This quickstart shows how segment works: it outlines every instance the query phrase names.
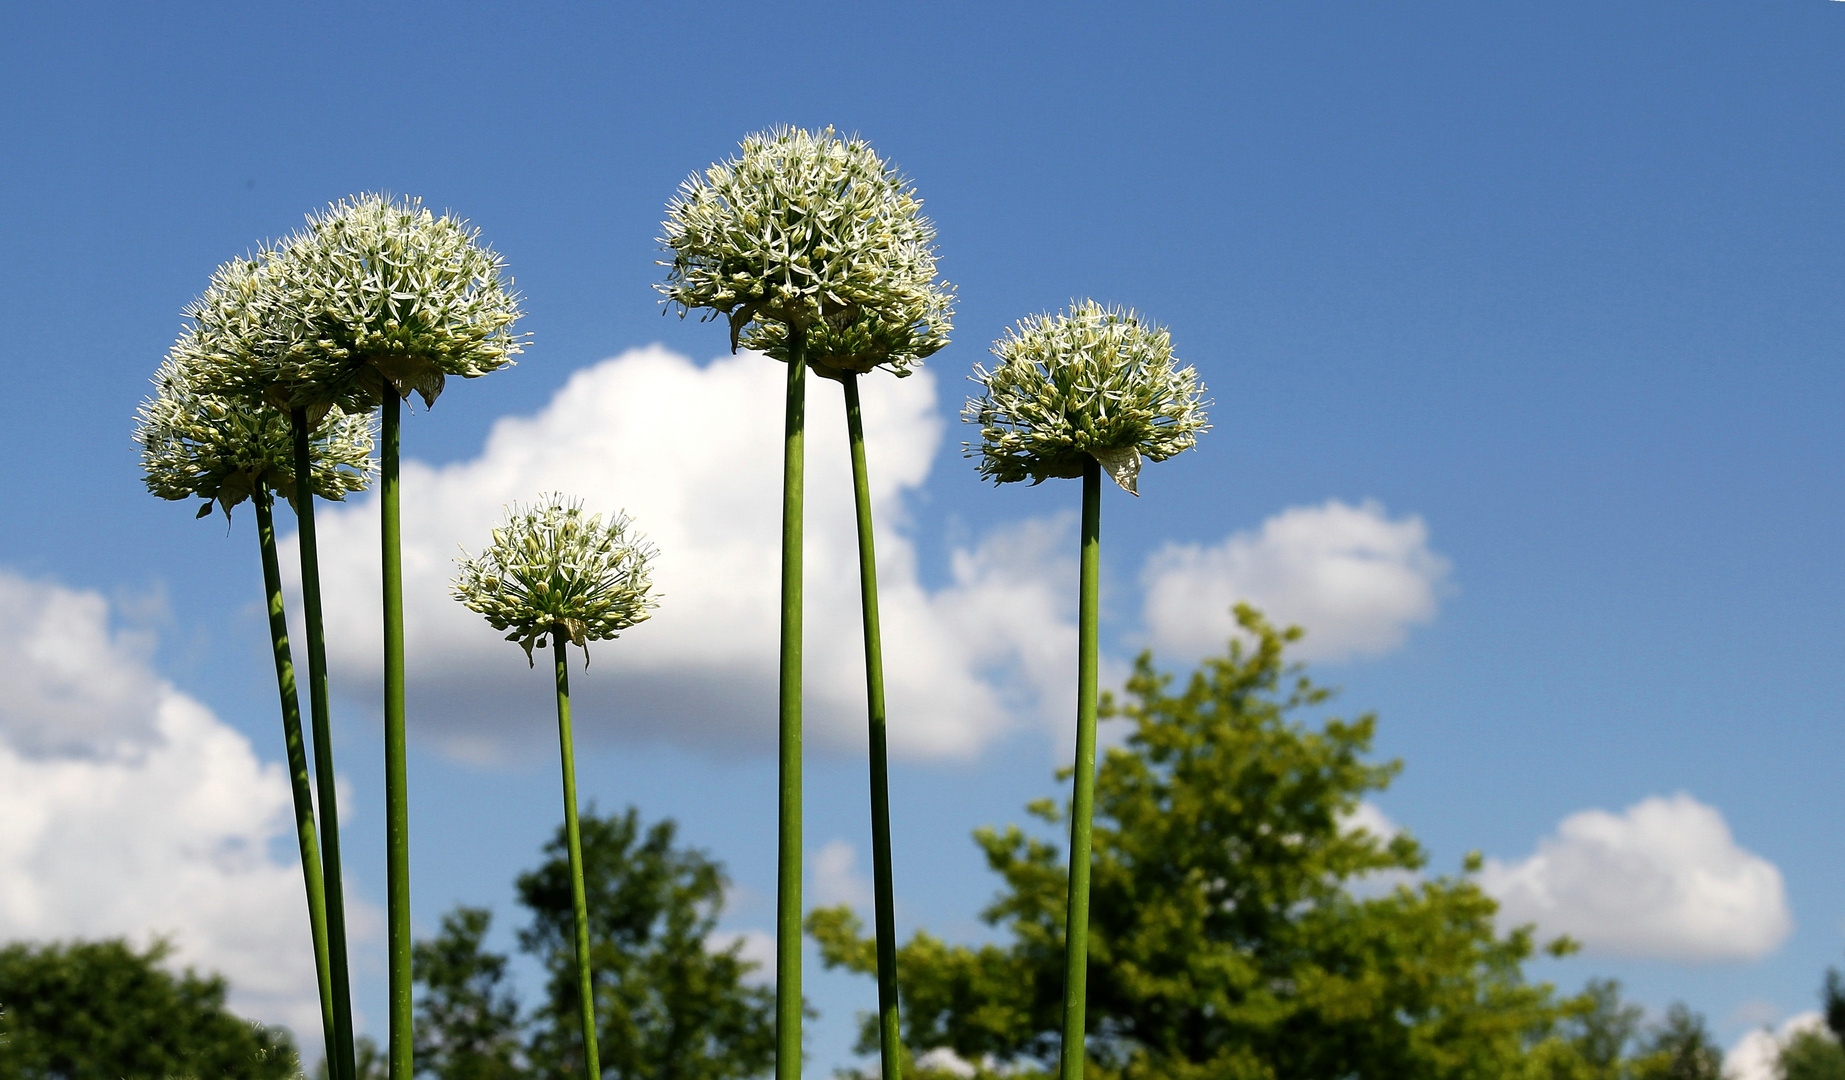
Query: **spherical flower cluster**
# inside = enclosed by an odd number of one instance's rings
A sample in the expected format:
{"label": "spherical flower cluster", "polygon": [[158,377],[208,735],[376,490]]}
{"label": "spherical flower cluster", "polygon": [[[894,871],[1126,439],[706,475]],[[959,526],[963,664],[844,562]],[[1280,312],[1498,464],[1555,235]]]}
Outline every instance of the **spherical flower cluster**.
{"label": "spherical flower cluster", "polygon": [[454,598],[485,616],[491,625],[524,648],[530,661],[534,647],[545,647],[547,635],[556,635],[586,649],[587,641],[607,639],[648,618],[658,599],[650,595],[650,564],[656,552],[638,533],[630,533],[630,519],[623,513],[605,524],[600,514],[586,514],[580,503],[553,494],[527,510],[511,507],[504,522],[493,530],[491,545],[476,559],[463,555],[453,589]]}
{"label": "spherical flower cluster", "polygon": [[863,373],[881,365],[901,376],[946,344],[952,313],[953,287],[936,279],[935,234],[910,183],[885,164],[864,140],[838,138],[830,127],[819,133],[784,127],[745,138],[740,156],[687,178],[668,208],[661,245],[673,254],[662,294],[683,313],[702,308],[729,318],[732,346],[757,349],[786,362],[792,335],[800,335],[804,359],[823,374]]}
{"label": "spherical flower cluster", "polygon": [[[262,326],[265,347],[215,358],[213,377],[227,392],[283,408],[341,406],[356,412],[381,400],[387,383],[405,398],[414,390],[432,405],[450,375],[475,378],[510,364],[524,342],[509,329],[522,313],[499,256],[478,241],[478,230],[449,215],[436,216],[415,199],[392,200],[362,194],[310,217],[307,229],[261,254],[261,283],[246,316]],[[192,314],[200,324],[240,314],[200,305]]]}
{"label": "spherical flower cluster", "polygon": [[978,364],[972,377],[985,391],[967,402],[962,419],[981,425],[981,446],[965,445],[968,456],[979,456],[978,473],[999,483],[1081,476],[1089,459],[1095,458],[1125,490],[1135,491],[1141,455],[1160,462],[1194,446],[1197,434],[1209,428],[1195,368],[1175,366],[1169,332],[1134,313],[1084,300],[1060,315],[1027,317],[991,349],[1000,362],[991,371]]}
{"label": "spherical flower cluster", "polygon": [[[136,442],[141,446],[145,483],[152,493],[164,499],[204,498],[198,516],[206,515],[214,501],[228,514],[234,506],[259,491],[273,490],[292,500],[296,497],[293,432],[286,415],[267,405],[249,404],[214,393],[202,376],[213,356],[247,355],[261,344],[262,330],[251,301],[261,289],[260,263],[238,258],[218,269],[207,292],[192,310],[211,310],[222,317],[196,321],[177,340],[153,379],[157,391],[137,409]],[[312,432],[312,494],[336,501],[367,486],[372,470],[373,429],[369,416],[346,414],[335,407],[320,416]]]}

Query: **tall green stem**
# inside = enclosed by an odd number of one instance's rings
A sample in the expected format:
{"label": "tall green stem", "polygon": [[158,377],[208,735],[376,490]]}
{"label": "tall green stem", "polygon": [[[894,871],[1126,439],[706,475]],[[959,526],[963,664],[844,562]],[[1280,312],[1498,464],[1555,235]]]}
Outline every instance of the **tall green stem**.
{"label": "tall green stem", "polygon": [[1099,567],[1100,467],[1093,458],[1084,465],[1081,528],[1077,736],[1074,772],[1066,929],[1066,960],[1061,1080],[1082,1080],[1085,1060],[1086,982],[1092,823],[1095,783],[1095,745],[1097,720]]}
{"label": "tall green stem", "polygon": [[304,408],[291,410],[295,474],[299,478],[296,502],[304,613],[308,649],[310,702],[325,897],[330,971],[334,1010],[335,1044],[329,1048],[330,1072],[337,1080],[354,1080],[355,1068],[339,835],[338,807],[329,712],[323,621],[311,477],[312,469],[311,427]]}
{"label": "tall green stem", "polygon": [[585,1051],[585,1080],[601,1080],[596,1034],[595,1003],[591,968],[588,912],[583,872],[576,789],[566,653],[568,640],[562,627],[553,627],[551,635],[555,650],[555,676],[567,844],[571,875],[575,941],[579,980],[580,1014]]}
{"label": "tall green stem", "polygon": [[302,729],[284,603],[270,492],[260,485],[254,496],[262,566],[290,778],[323,1023],[323,1044],[330,1060],[337,1046],[333,993],[329,961],[325,895],[316,830],[310,772]]}
{"label": "tall green stem", "polygon": [[901,1080],[901,1053],[891,858],[886,716],[873,525],[857,374],[848,372],[843,381],[856,510],[868,703],[869,753],[881,1063],[883,1080]]}
{"label": "tall green stem", "polygon": [[779,802],[777,943],[776,1080],[801,1080],[802,1029],[802,654],[804,419],[805,382],[804,333],[791,326],[788,338],[788,375],[785,422],[779,692]]}
{"label": "tall green stem", "polygon": [[412,1080],[413,1060],[411,933],[409,897],[409,862],[404,693],[404,659],[399,468],[400,398],[387,380],[383,396],[380,483],[383,623],[384,717],[387,871],[389,1080]]}

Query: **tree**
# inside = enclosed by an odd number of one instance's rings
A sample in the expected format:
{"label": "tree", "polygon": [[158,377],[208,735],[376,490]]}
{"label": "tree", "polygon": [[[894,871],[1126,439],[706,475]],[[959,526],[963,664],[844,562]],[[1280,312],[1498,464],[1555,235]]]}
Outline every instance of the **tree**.
{"label": "tree", "polygon": [[250,1080],[284,1080],[298,1075],[298,1054],[287,1032],[240,1019],[225,1007],[227,984],[220,975],[202,976],[191,970],[175,974],[162,966],[172,950],[162,941],[138,951],[122,940],[35,945],[15,943],[0,950],[0,1080],[164,1080],[169,1077]]}
{"label": "tree", "polygon": [[1815,1030],[1804,1030],[1793,1035],[1782,1049],[1776,1063],[1782,1080],[1845,1080],[1845,1051],[1835,1037],[1827,1031]]}
{"label": "tree", "polygon": [[1783,1080],[1845,1080],[1845,1048],[1840,1047],[1845,1038],[1845,983],[1838,970],[1829,968],[1820,992],[1826,1030],[1809,1030],[1795,1033],[1783,1048],[1776,1063]]}
{"label": "tree", "polygon": [[1681,1003],[1674,1003],[1668,1010],[1665,1021],[1651,1032],[1640,1055],[1632,1064],[1630,1075],[1636,1080],[1723,1080],[1723,1053],[1708,1030],[1704,1018]]}
{"label": "tree", "polygon": [[[1301,631],[1276,629],[1251,608],[1238,606],[1237,621],[1250,639],[1203,663],[1178,693],[1143,654],[1121,700],[1105,698],[1101,712],[1134,725],[1124,747],[1108,753],[1096,784],[1086,1050],[1097,1074],[1130,1078],[1497,1078],[1525,1071],[1530,1047],[1592,1002],[1559,1003],[1549,985],[1526,983],[1521,968],[1536,946],[1529,927],[1501,935],[1494,929],[1495,904],[1467,874],[1400,885],[1385,895],[1360,897],[1349,887],[1367,875],[1420,870],[1425,855],[1405,832],[1385,838],[1350,824],[1363,796],[1386,787],[1400,765],[1367,761],[1376,718],[1327,719],[1311,729],[1295,718],[1329,697],[1282,656]],[[1066,875],[1058,848],[1015,827],[975,834],[1004,887],[983,917],[1012,935],[1007,945],[953,946],[920,932],[901,950],[906,1045],[917,1054],[940,1047],[989,1067],[1040,1067],[1056,1058],[1059,1043]],[[873,971],[873,948],[849,908],[814,911],[807,922],[828,966]],[[1028,809],[1053,826],[1068,817],[1046,799]]]}
{"label": "tree", "polygon": [[[644,829],[635,810],[600,818],[591,806],[580,820],[583,881],[587,893],[597,1032],[603,1071],[615,1077],[666,1080],[728,1080],[759,1075],[775,1061],[774,991],[743,982],[755,965],[740,957],[741,941],[722,948],[709,948],[727,881],[721,865],[702,851],[675,847],[676,825],[667,819]],[[565,1078],[581,1072],[582,1050],[573,898],[566,836],[561,828],[545,848],[546,862],[516,880],[520,902],[532,913],[533,923],[520,934],[521,947],[541,958],[549,973],[547,996],[537,1015],[529,1056],[535,1076]]]}
{"label": "tree", "polygon": [[491,912],[483,908],[458,907],[443,918],[440,934],[433,940],[417,942],[413,950],[413,972],[422,992],[417,1003],[414,1055],[416,1073],[446,1080],[511,1080],[526,1075],[520,1065],[522,1027],[518,1003],[506,981],[507,957],[486,951],[482,945],[491,924]]}

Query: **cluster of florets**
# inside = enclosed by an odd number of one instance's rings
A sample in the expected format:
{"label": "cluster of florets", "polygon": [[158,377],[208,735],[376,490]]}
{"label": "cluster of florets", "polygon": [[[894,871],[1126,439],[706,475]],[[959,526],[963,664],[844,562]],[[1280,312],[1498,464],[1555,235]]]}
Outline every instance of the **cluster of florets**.
{"label": "cluster of florets", "polygon": [[1085,301],[1056,316],[1032,316],[1018,322],[991,350],[1000,362],[990,371],[978,364],[972,377],[985,391],[967,402],[962,419],[981,425],[981,445],[964,444],[968,456],[979,456],[978,473],[999,483],[1081,476],[1090,458],[1097,460],[1127,490],[1134,491],[1141,455],[1160,462],[1194,446],[1197,434],[1207,429],[1202,388],[1193,367],[1176,367],[1169,332],[1132,312]]}
{"label": "cluster of florets", "polygon": [[[167,500],[204,499],[197,516],[204,517],[215,502],[227,514],[244,499],[274,491],[292,501],[296,496],[293,429],[287,416],[270,406],[248,406],[203,389],[193,368],[183,360],[196,342],[197,328],[186,331],[154,376],[156,392],[137,409],[136,441],[141,447],[146,486],[152,494]],[[367,486],[373,471],[374,428],[371,416],[347,414],[336,408],[328,411],[311,432],[311,494],[336,501]]]}
{"label": "cluster of florets", "polygon": [[449,215],[436,216],[418,201],[363,194],[309,217],[308,229],[259,254],[258,287],[240,304],[199,302],[189,314],[200,325],[243,320],[262,332],[262,347],[212,357],[213,378],[228,394],[288,409],[303,407],[317,411],[331,405],[358,412],[381,400],[386,385],[405,398],[414,390],[430,405],[442,391],[446,376],[478,377],[508,365],[524,343],[510,328],[522,313],[500,257],[478,241],[478,230]]}
{"label": "cluster of florets", "polygon": [[650,565],[655,551],[638,533],[630,534],[630,520],[624,513],[605,523],[600,514],[586,514],[580,503],[552,494],[528,509],[510,508],[504,522],[493,530],[491,545],[476,559],[463,554],[453,588],[455,598],[486,617],[491,625],[524,648],[530,661],[534,647],[544,647],[549,636],[585,647],[590,640],[608,639],[646,619],[658,600],[651,595]]}
{"label": "cluster of florets", "polygon": [[[146,485],[154,495],[171,500],[202,497],[201,517],[215,501],[226,512],[248,497],[273,490],[292,500],[296,497],[292,426],[287,415],[266,404],[224,396],[213,377],[228,364],[250,364],[268,344],[268,333],[263,313],[266,261],[238,258],[218,268],[204,294],[188,311],[193,323],[177,339],[154,377],[156,391],[137,411],[136,441],[141,445]],[[311,433],[313,495],[335,500],[367,486],[372,469],[373,432],[369,417],[334,409],[316,410]]]}
{"label": "cluster of florets", "polygon": [[864,140],[838,138],[830,127],[819,133],[784,127],[745,138],[740,156],[687,178],[668,208],[661,245],[673,254],[662,294],[683,313],[702,308],[729,318],[733,351],[741,345],[787,362],[797,338],[803,359],[824,374],[863,373],[881,365],[901,376],[947,343],[952,313],[953,287],[936,279],[935,234],[910,183],[885,164]]}

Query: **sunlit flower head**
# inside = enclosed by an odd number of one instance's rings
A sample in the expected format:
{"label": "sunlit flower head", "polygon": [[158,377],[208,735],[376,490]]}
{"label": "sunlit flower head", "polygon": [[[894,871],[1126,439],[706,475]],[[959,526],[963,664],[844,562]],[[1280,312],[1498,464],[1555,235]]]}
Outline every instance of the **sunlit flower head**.
{"label": "sunlit flower head", "polygon": [[500,257],[478,240],[478,230],[450,215],[435,216],[416,199],[392,199],[370,193],[342,201],[309,218],[308,227],[262,255],[262,274],[253,315],[267,337],[263,348],[219,360],[212,377],[226,393],[263,401],[280,408],[342,406],[357,412],[381,400],[387,382],[401,397],[417,391],[428,405],[442,392],[446,376],[477,377],[509,365],[524,343],[510,328],[522,313]]}
{"label": "sunlit flower head", "polygon": [[952,316],[953,286],[936,279],[935,232],[909,182],[884,163],[864,140],[784,127],[746,137],[739,156],[689,177],[669,204],[661,243],[672,255],[662,294],[683,313],[700,308],[729,319],[732,347],[754,348],[786,362],[790,333],[803,334],[805,359],[824,375],[869,371],[881,365],[901,376],[946,344]]}
{"label": "sunlit flower head", "polygon": [[[253,405],[213,393],[201,375],[211,357],[249,351],[258,334],[246,318],[234,317],[197,321],[183,332],[154,376],[155,393],[138,408],[135,440],[141,447],[146,486],[154,494],[167,500],[205,499],[198,516],[204,516],[215,501],[228,514],[233,507],[259,490],[272,490],[291,500],[296,497],[293,432],[286,415],[267,405]],[[312,430],[312,491],[318,497],[335,500],[366,487],[372,471],[373,427],[368,416],[347,414],[336,408],[326,412]],[[225,313],[243,309],[257,282],[258,263],[240,258],[221,267],[200,304]]]}
{"label": "sunlit flower head", "polygon": [[586,649],[587,641],[609,639],[647,618],[658,601],[651,593],[650,569],[655,552],[623,513],[606,522],[599,514],[585,513],[580,502],[552,493],[529,508],[510,507],[502,524],[493,530],[491,543],[478,558],[463,555],[453,587],[454,598],[486,617],[490,624],[526,650],[528,657],[553,634]]}
{"label": "sunlit flower head", "polygon": [[967,456],[978,456],[978,472],[998,483],[1080,476],[1092,457],[1126,490],[1135,492],[1141,456],[1160,462],[1194,446],[1197,434],[1207,429],[1203,391],[1193,367],[1177,367],[1168,331],[1133,312],[1084,301],[1055,316],[1030,316],[1009,330],[991,349],[999,361],[991,371],[977,364],[972,378],[985,392],[968,400],[962,419],[981,426],[981,444],[965,444]]}

